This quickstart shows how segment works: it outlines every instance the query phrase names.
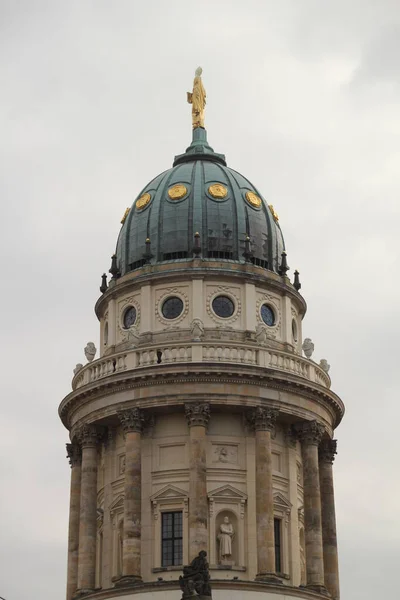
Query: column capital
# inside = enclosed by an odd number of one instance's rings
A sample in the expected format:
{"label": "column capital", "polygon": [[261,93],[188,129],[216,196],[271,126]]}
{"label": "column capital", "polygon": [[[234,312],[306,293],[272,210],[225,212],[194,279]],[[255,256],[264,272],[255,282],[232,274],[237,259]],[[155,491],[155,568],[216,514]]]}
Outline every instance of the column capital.
{"label": "column capital", "polygon": [[81,448],[79,444],[75,439],[72,443],[68,443],[66,444],[67,456],[68,457],[71,468],[77,466],[81,464],[82,457],[82,453]]}
{"label": "column capital", "polygon": [[319,458],[320,462],[333,464],[333,462],[337,453],[337,440],[333,439],[326,439],[322,441],[319,447]]}
{"label": "column capital", "polygon": [[77,433],[77,437],[80,444],[82,448],[92,447],[96,447],[99,440],[100,435],[99,431],[95,425],[83,425]]}
{"label": "column capital", "polygon": [[185,414],[189,427],[196,426],[200,426],[207,427],[210,417],[210,407],[209,403],[203,402],[197,402],[195,403],[185,404]]}
{"label": "column capital", "polygon": [[255,431],[273,431],[279,414],[279,411],[276,409],[268,407],[264,407],[258,406],[254,410],[250,411],[249,418],[255,429]]}
{"label": "column capital", "polygon": [[117,415],[119,419],[125,434],[129,432],[136,432],[141,433],[143,428],[144,422],[144,415],[143,411],[136,407],[131,409],[121,410],[117,411]]}
{"label": "column capital", "polygon": [[295,424],[295,429],[298,434],[300,440],[304,443],[318,446],[325,432],[324,426],[315,420],[311,421],[307,421]]}

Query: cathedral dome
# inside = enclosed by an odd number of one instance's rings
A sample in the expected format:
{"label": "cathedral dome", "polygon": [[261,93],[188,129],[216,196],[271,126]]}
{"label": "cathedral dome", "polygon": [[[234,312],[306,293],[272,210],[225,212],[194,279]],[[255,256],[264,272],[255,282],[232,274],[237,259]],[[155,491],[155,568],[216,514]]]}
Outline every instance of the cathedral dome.
{"label": "cathedral dome", "polygon": [[135,200],[124,221],[117,244],[117,264],[119,272],[123,275],[148,263],[154,264],[169,261],[191,261],[194,257],[243,263],[247,261],[278,273],[284,242],[276,214],[253,184],[241,174],[227,166],[224,155],[215,153],[208,143],[205,129],[200,127],[193,130],[193,141],[184,154],[176,157],[172,168],[160,174],[147,184]]}

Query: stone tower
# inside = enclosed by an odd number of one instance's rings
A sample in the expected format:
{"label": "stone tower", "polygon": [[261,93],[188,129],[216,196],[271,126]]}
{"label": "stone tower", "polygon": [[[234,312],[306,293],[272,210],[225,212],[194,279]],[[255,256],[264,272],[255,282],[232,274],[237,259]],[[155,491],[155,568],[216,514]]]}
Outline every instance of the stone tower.
{"label": "stone tower", "polygon": [[277,600],[339,598],[338,564],[332,470],[336,446],[333,433],[344,413],[343,403],[330,388],[329,365],[312,361],[312,341],[302,339],[302,320],[307,309],[296,272],[293,285],[289,280],[285,246],[277,214],[251,182],[227,166],[224,155],[212,151],[203,126],[195,126],[191,146],[174,160],[173,166],[146,185],[125,215],[107,283],[105,275],[95,309],[100,325],[99,359],[93,345],[86,346],[87,365],[76,365],[71,391],[60,404],[59,414],[71,437],[68,451],[71,467],[67,600],[82,596],[95,600],[176,600],[181,596],[178,580],[184,568],[204,549],[207,553],[213,599]]}

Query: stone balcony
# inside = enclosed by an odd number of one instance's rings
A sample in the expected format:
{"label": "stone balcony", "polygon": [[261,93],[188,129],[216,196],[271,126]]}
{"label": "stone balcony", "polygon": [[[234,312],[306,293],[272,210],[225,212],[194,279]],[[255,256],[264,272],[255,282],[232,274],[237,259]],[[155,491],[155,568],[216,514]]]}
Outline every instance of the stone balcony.
{"label": "stone balcony", "polygon": [[319,385],[330,390],[331,382],[329,375],[314,362],[295,354],[262,347],[231,343],[213,343],[193,342],[180,344],[150,345],[145,347],[135,348],[101,358],[85,365],[74,377],[72,381],[72,389],[76,390],[83,386],[115,374],[130,372],[148,367],[153,368],[160,364],[216,363],[230,365],[235,364],[270,369],[297,376],[305,380]]}

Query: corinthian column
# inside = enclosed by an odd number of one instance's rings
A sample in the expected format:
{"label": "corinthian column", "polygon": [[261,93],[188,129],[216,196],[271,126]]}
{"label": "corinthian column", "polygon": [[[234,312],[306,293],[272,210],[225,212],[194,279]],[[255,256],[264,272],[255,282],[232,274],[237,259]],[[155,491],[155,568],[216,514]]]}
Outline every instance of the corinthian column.
{"label": "corinthian column", "polygon": [[124,512],[123,543],[123,561],[122,578],[119,585],[124,585],[141,581],[141,435],[144,417],[142,411],[137,408],[117,412],[125,435],[125,489]]}
{"label": "corinthian column", "polygon": [[189,485],[189,561],[193,560],[201,550],[207,551],[208,534],[207,533],[207,497],[206,474],[206,429],[210,416],[210,408],[208,403],[193,403],[185,405],[185,412],[190,430],[190,462]]}
{"label": "corinthian column", "polygon": [[324,581],[324,569],[322,535],[322,524],[318,456],[318,446],[324,433],[324,426],[315,421],[301,423],[296,426],[302,445],[303,475],[304,501],[305,542],[306,564],[306,574],[307,587],[321,593],[326,593]]}
{"label": "corinthian column", "polygon": [[67,590],[65,599],[71,600],[77,589],[78,585],[78,560],[79,538],[80,505],[81,483],[81,449],[76,440],[70,444],[66,444],[67,452],[67,457],[71,466],[70,500],[68,544]]}
{"label": "corinthian column", "polygon": [[271,432],[274,428],[278,413],[275,409],[264,407],[257,407],[251,416],[254,424],[255,432],[256,491],[256,514],[257,536],[257,579],[265,581],[279,581],[275,574],[274,517],[273,496],[272,465],[271,440]]}
{"label": "corinthian column", "polygon": [[96,549],[97,521],[97,453],[98,433],[96,427],[92,425],[85,425],[78,434],[82,449],[81,485],[80,508],[79,544],[78,567],[78,590],[83,593],[95,590],[95,571]]}
{"label": "corinthian column", "polygon": [[340,596],[339,583],[338,554],[337,543],[333,475],[333,471],[332,466],[336,452],[337,440],[328,439],[323,441],[319,449],[319,473],[321,493],[322,525],[323,550],[325,581],[325,585],[333,600],[339,600]]}

